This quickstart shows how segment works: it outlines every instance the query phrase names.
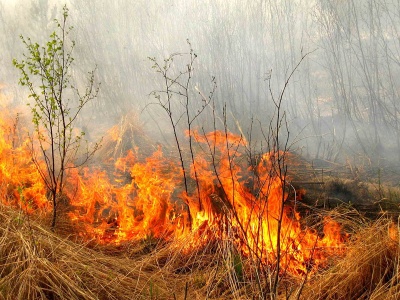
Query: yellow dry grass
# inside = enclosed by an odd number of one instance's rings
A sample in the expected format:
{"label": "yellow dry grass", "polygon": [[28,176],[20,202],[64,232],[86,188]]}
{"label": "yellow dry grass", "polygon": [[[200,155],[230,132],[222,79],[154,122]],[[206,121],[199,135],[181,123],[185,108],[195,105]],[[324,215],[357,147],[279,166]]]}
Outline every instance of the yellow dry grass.
{"label": "yellow dry grass", "polygon": [[[230,240],[209,243],[201,249],[191,252],[184,251],[186,240],[167,243],[150,238],[141,242],[104,246],[71,241],[72,236],[68,237],[62,228],[56,233],[51,232],[42,220],[30,220],[22,212],[0,205],[0,299],[261,299],[270,296],[260,291],[254,266],[244,258],[236,257],[234,244]],[[308,279],[302,288],[299,298],[297,293],[302,285],[303,279],[281,278],[281,292],[278,298],[303,299],[400,299],[400,263],[399,227],[390,220],[382,218],[376,221],[367,223],[354,221],[351,225],[357,229],[348,245],[345,256],[335,258],[329,268]],[[238,269],[237,258],[242,269]]]}
{"label": "yellow dry grass", "polygon": [[184,250],[187,241],[182,240],[169,243],[151,238],[139,242],[116,245],[100,245],[93,242],[73,242],[72,239],[78,240],[74,234],[67,236],[67,232],[74,233],[68,222],[59,221],[55,234],[47,225],[46,218],[32,220],[21,211],[0,205],[0,299],[141,299],[203,299],[207,296],[214,299],[232,299],[232,288],[236,288],[232,276],[232,270],[227,268],[223,261],[225,256],[219,244],[211,243],[190,253]]}
{"label": "yellow dry grass", "polygon": [[382,218],[366,226],[363,226],[353,237],[347,248],[345,256],[337,261],[334,266],[312,278],[305,288],[301,298],[308,299],[400,299],[400,266],[399,262],[400,256],[399,231],[399,227],[390,220],[385,218]]}
{"label": "yellow dry grass", "polygon": [[149,299],[156,295],[160,297],[170,295],[170,289],[165,281],[155,272],[150,273],[143,270],[144,266],[148,268],[151,266],[149,261],[139,260],[135,261],[130,259],[110,256],[58,236],[37,222],[29,221],[26,216],[0,205],[0,299]]}

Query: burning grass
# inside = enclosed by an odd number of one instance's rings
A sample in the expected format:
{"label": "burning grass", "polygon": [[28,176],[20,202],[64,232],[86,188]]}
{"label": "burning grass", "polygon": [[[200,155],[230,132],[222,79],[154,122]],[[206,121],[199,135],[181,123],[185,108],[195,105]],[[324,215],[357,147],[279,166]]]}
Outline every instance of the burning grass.
{"label": "burning grass", "polygon": [[366,226],[363,226],[353,237],[343,258],[337,261],[334,266],[325,271],[320,273],[313,278],[307,286],[302,296],[305,299],[399,299],[400,295],[400,268],[399,259],[400,255],[399,232],[399,226],[386,218],[382,218]]}
{"label": "burning grass", "polygon": [[[185,250],[186,241],[178,241],[166,243],[160,239],[149,237],[141,241],[102,245],[90,243],[74,242],[68,237],[53,232],[40,220],[32,220],[19,211],[0,205],[0,299],[207,299],[249,299],[268,298],[268,294],[260,290],[259,285],[269,284],[257,277],[255,262],[241,255],[234,243],[229,240],[211,241],[202,247],[189,252]],[[288,273],[282,278],[278,298],[301,299],[396,299],[400,296],[399,275],[399,227],[390,220],[382,218],[374,222],[360,224],[359,220],[349,218],[337,211],[348,222],[347,226],[353,226],[354,233],[346,248],[345,256],[332,257],[325,270],[302,278],[291,277]]]}
{"label": "burning grass", "polygon": [[[137,138],[132,145],[123,142],[141,131],[126,119],[109,131],[103,151],[105,169],[100,166],[69,170],[65,193],[59,197],[59,218],[56,233],[47,230],[45,223],[51,209],[39,174],[31,162],[26,140],[17,131],[17,126],[11,128],[6,121],[0,126],[0,193],[2,205],[0,211],[0,275],[0,295],[6,299],[22,298],[33,299],[124,299],[173,298],[269,298],[274,289],[272,285],[279,280],[279,296],[287,298],[306,295],[337,299],[345,299],[372,295],[372,290],[357,293],[340,287],[331,295],[328,291],[335,290],[324,283],[319,274],[340,274],[349,263],[337,263],[339,257],[354,259],[362,255],[349,253],[366,250],[357,244],[359,240],[364,241],[363,232],[368,229],[353,230],[360,221],[338,211],[328,214],[322,211],[305,219],[298,211],[298,200],[285,178],[277,173],[276,156],[291,154],[269,152],[262,154],[253,166],[245,156],[246,143],[242,137],[226,132],[192,133],[197,145],[190,171],[188,190],[184,190],[182,184],[182,172],[177,161],[160,147],[147,157],[138,147],[145,140]],[[374,271],[368,281],[386,290],[391,279],[375,279],[385,277],[395,278],[391,273]],[[392,250],[382,251],[380,245],[394,244],[393,237],[368,248],[389,258],[388,268],[395,269]],[[347,245],[348,234],[344,233],[344,229],[354,232],[352,244]],[[389,225],[382,223],[375,223],[375,231]],[[349,277],[332,277],[332,280],[356,280]],[[363,273],[367,279],[369,269],[365,266]]]}
{"label": "burning grass", "polygon": [[[256,165],[249,165],[245,155],[246,142],[243,137],[227,132],[193,133],[198,145],[212,152],[196,150],[194,163],[191,167],[189,190],[185,191],[182,186],[182,173],[178,161],[166,155],[161,147],[145,158],[141,158],[137,150],[133,151],[122,146],[122,137],[133,133],[133,126],[127,126],[125,121],[109,130],[111,148],[127,151],[124,156],[114,157],[115,151],[107,151],[112,156],[104,158],[107,168],[93,167],[81,169],[69,169],[64,195],[59,195],[58,204],[59,215],[64,214],[71,227],[82,239],[95,240],[102,244],[112,243],[117,245],[123,242],[145,240],[148,236],[168,241],[185,241],[185,250],[189,252],[202,247],[210,241],[231,240],[240,254],[253,259],[264,265],[277,265],[277,260],[285,273],[301,276],[324,266],[326,258],[340,250],[344,240],[339,224],[329,219],[324,220],[324,228],[319,231],[306,227],[296,209],[296,196],[290,194],[283,178],[278,175],[274,163],[277,155],[290,155],[285,153],[264,153]],[[0,190],[2,202],[35,214],[41,213],[45,215],[51,210],[40,175],[31,161],[26,141],[22,138],[14,143],[14,135],[7,135],[9,123],[2,124],[0,155]]]}

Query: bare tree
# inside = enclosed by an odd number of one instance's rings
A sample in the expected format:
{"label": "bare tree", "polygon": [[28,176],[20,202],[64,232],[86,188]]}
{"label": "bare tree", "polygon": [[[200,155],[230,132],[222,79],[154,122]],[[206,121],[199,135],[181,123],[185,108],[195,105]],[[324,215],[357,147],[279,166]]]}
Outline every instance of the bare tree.
{"label": "bare tree", "polygon": [[[199,181],[195,161],[195,157],[192,132],[194,123],[210,103],[213,97],[216,87],[215,78],[212,79],[213,87],[208,97],[204,95],[201,91],[197,91],[200,98],[200,104],[195,106],[193,98],[192,83],[194,68],[194,63],[197,57],[193,50],[189,40],[186,40],[190,49],[188,54],[180,53],[171,55],[165,59],[162,65],[154,58],[148,58],[152,61],[154,70],[161,75],[163,82],[163,89],[151,92],[159,106],[167,113],[170,124],[172,128],[176,146],[178,151],[180,163],[183,175],[184,184],[186,195],[189,197],[188,172],[184,155],[183,144],[179,136],[178,130],[181,128],[187,130],[189,152],[190,154],[190,165],[193,169],[194,173],[198,203],[198,211],[202,210]],[[182,70],[178,71],[174,70],[174,59],[183,56],[187,56],[189,60]],[[190,218],[190,206],[187,201],[187,208]],[[184,126],[177,126],[182,122]]]}

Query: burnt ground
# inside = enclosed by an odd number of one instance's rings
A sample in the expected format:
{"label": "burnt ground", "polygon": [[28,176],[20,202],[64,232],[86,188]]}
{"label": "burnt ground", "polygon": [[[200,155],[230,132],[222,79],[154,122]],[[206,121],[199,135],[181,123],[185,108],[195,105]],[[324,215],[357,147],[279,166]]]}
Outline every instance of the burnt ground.
{"label": "burnt ground", "polygon": [[295,157],[288,169],[288,180],[300,194],[305,191],[304,196],[301,197],[301,203],[305,204],[308,208],[325,209],[329,210],[341,206],[350,208],[356,210],[366,217],[374,219],[379,217],[385,214],[397,218],[400,214],[400,166],[384,165],[377,167],[370,165],[351,166],[350,164],[337,164],[326,161],[319,160],[309,161]]}

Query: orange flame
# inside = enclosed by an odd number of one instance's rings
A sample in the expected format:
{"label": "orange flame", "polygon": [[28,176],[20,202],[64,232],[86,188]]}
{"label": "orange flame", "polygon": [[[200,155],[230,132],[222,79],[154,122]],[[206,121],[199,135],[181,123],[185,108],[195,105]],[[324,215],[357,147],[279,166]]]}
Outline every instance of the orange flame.
{"label": "orange flame", "polygon": [[[245,255],[266,264],[280,260],[282,270],[297,275],[305,274],[325,264],[327,256],[343,245],[344,237],[338,224],[330,219],[326,219],[322,235],[303,226],[298,213],[287,192],[286,179],[276,167],[277,159],[288,153],[264,153],[257,165],[251,166],[243,152],[246,142],[242,137],[229,133],[217,131],[205,134],[192,131],[192,136],[203,151],[196,150],[194,163],[189,164],[188,193],[183,189],[181,163],[170,157],[165,157],[160,147],[144,161],[137,158],[132,151],[115,161],[112,172],[99,168],[69,169],[66,193],[70,206],[68,214],[70,221],[85,225],[82,235],[106,243],[119,243],[129,240],[139,240],[151,236],[167,240],[184,239],[187,250],[203,246],[211,241],[228,239]],[[49,211],[45,188],[28,151],[26,141],[21,142],[16,147],[9,133],[10,123],[3,118],[0,122],[0,190],[2,201],[10,205],[20,204],[27,200],[30,204],[28,212],[40,208]],[[115,126],[110,131],[113,140],[120,136]]]}
{"label": "orange flame", "polygon": [[35,165],[33,164],[30,150],[30,141],[27,139],[21,141],[21,133],[18,129],[19,116],[16,113],[13,119],[10,112],[7,116],[4,112],[4,116],[0,120],[0,192],[1,202],[4,204],[17,206],[30,213],[37,209],[49,210],[49,204],[46,198],[46,189],[41,177]]}

